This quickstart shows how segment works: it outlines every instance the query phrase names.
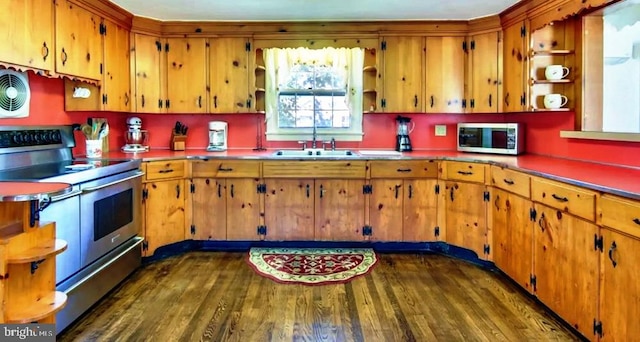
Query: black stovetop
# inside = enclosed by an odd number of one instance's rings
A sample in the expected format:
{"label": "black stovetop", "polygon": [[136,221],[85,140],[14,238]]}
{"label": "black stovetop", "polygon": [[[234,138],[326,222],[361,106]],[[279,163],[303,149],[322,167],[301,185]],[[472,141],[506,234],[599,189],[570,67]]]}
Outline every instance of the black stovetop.
{"label": "black stovetop", "polygon": [[132,160],[89,159],[76,159],[74,160],[66,160],[58,162],[40,164],[17,168],[4,170],[0,170],[0,180],[8,180],[59,182],[72,184],[76,184],[92,180],[106,176],[135,169],[139,166],[139,162]]}

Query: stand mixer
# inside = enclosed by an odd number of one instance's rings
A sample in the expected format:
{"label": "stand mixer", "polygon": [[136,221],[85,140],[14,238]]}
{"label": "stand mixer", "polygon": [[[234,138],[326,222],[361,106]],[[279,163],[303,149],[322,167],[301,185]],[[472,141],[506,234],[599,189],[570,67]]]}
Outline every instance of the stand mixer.
{"label": "stand mixer", "polygon": [[148,141],[148,132],[141,129],[142,122],[140,118],[136,117],[131,117],[127,119],[127,123],[128,129],[125,133],[125,146],[122,147],[122,151],[132,153],[140,152],[144,152],[149,150]]}

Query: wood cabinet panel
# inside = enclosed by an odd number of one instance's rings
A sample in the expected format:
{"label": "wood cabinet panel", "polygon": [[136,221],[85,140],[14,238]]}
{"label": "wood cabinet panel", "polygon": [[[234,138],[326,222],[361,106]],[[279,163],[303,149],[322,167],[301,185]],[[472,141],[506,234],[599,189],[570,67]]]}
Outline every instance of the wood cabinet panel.
{"label": "wood cabinet panel", "polygon": [[370,172],[371,178],[436,178],[438,175],[438,162],[433,160],[419,161],[396,160],[394,161],[370,161]]}
{"label": "wood cabinet panel", "polygon": [[503,76],[503,112],[521,112],[526,110],[526,74],[525,69],[528,58],[527,39],[527,28],[525,22],[519,22],[503,29]]}
{"label": "wood cabinet panel", "polygon": [[311,179],[266,179],[265,212],[265,224],[267,227],[267,233],[265,240],[277,241],[286,240],[314,240],[314,181]]}
{"label": "wood cabinet panel", "polygon": [[464,37],[426,37],[426,78],[425,87],[426,91],[425,102],[425,112],[430,113],[460,113],[464,112],[463,101],[464,97],[465,75],[465,54],[463,49]]}
{"label": "wood cabinet panel", "polygon": [[599,266],[600,252],[594,245],[594,237],[598,236],[599,229],[596,225],[556,209],[535,203],[534,207],[537,213],[537,221],[534,228],[535,243],[534,254],[534,271],[536,282],[536,295],[542,302],[585,336],[593,336],[593,320],[597,315]]}
{"label": "wood cabinet panel", "polygon": [[256,161],[230,160],[219,159],[217,160],[195,161],[191,162],[192,172],[192,177],[226,178],[260,178],[260,162]]}
{"label": "wood cabinet panel", "polygon": [[514,193],[526,198],[529,198],[531,193],[531,177],[524,173],[492,165],[490,169],[491,173],[491,185],[498,188]]}
{"label": "wood cabinet panel", "polygon": [[447,180],[458,180],[471,182],[484,183],[485,179],[485,164],[473,163],[448,161],[444,163],[444,170]]}
{"label": "wood cabinet panel", "polygon": [[603,226],[610,227],[635,237],[640,237],[640,202],[626,199],[611,195],[605,194],[600,198],[601,222]]}
{"label": "wood cabinet panel", "polygon": [[191,206],[192,212],[192,223],[195,228],[195,234],[191,233],[191,238],[195,240],[227,240],[227,233],[227,185],[225,179],[218,179],[198,178],[192,180]]}
{"label": "wood cabinet panel", "polygon": [[484,198],[485,188],[484,184],[478,184],[449,181],[445,183],[446,199],[445,205],[446,225],[446,242],[456,246],[466,248],[476,253],[478,258],[485,259],[491,257],[485,251],[485,247],[491,240],[487,238],[487,216],[486,212],[487,208]]}
{"label": "wood cabinet panel", "polygon": [[249,88],[249,52],[248,48],[250,43],[249,39],[240,37],[241,38],[209,38],[209,80],[210,94],[209,103],[209,112],[214,113],[245,113],[250,112],[253,105],[253,95],[251,95]]}
{"label": "wood cabinet panel", "polygon": [[150,256],[154,254],[155,250],[159,247],[167,245],[185,240],[185,193],[184,180],[168,180],[166,181],[153,182],[144,184],[144,189],[147,193],[144,203],[145,239],[147,244],[147,248],[143,250],[144,256]]}
{"label": "wood cabinet panel", "polygon": [[315,240],[324,241],[358,241],[363,239],[362,228],[365,222],[364,211],[365,200],[363,192],[364,180],[355,180],[317,179],[315,183]]}
{"label": "wood cabinet panel", "polygon": [[383,59],[384,63],[382,74],[383,81],[383,102],[381,106],[383,112],[423,112],[424,108],[423,103],[423,96],[424,92],[423,88],[424,62],[425,54],[423,37],[384,37],[382,42],[384,55]]}
{"label": "wood cabinet panel", "polygon": [[595,221],[595,201],[596,193],[592,191],[562,183],[543,179],[536,177],[531,177],[531,196],[532,200],[580,217],[584,218],[591,221]]}
{"label": "wood cabinet panel", "polygon": [[133,72],[134,78],[132,86],[134,88],[135,104],[134,112],[141,113],[159,113],[164,111],[165,88],[166,84],[163,79],[161,71],[165,66],[163,51],[164,40],[157,37],[140,34],[135,34],[134,43],[134,68]]}
{"label": "wood cabinet panel", "polygon": [[103,59],[103,38],[101,34],[101,24],[102,18],[67,0],[55,0],[56,69],[58,73],[95,80],[102,80],[101,66]]}
{"label": "wood cabinet panel", "polygon": [[184,178],[186,175],[186,160],[171,160],[169,161],[160,161],[146,162],[146,169],[145,180],[157,180],[175,178]]}
{"label": "wood cabinet panel", "polygon": [[108,20],[104,20],[105,29],[104,44],[104,75],[101,89],[103,96],[103,110],[123,112],[131,112],[130,61],[130,35],[129,31]]}
{"label": "wood cabinet panel", "polygon": [[469,45],[470,66],[471,70],[470,75],[470,97],[468,105],[469,111],[475,113],[494,113],[500,111],[500,102],[499,93],[502,83],[500,76],[501,65],[499,65],[500,57],[502,51],[498,32],[489,32],[491,33],[480,34],[472,36]]}
{"label": "wood cabinet panel", "polygon": [[364,179],[366,174],[366,161],[345,161],[341,160],[335,161],[287,161],[265,161],[262,166],[263,178],[299,178],[303,177],[312,178],[335,178],[344,179],[359,178]]}
{"label": "wood cabinet panel", "polygon": [[227,190],[227,206],[226,210],[227,222],[227,239],[232,241],[237,240],[246,241],[259,240],[260,236],[257,233],[257,228],[260,223],[260,202],[262,195],[257,192],[258,179],[232,178],[226,180]]}
{"label": "wood cabinet panel", "polygon": [[372,192],[370,196],[369,221],[372,228],[372,234],[370,238],[371,241],[402,241],[403,235],[403,180],[399,179],[392,180],[380,179],[371,180]]}
{"label": "wood cabinet panel", "polygon": [[206,91],[207,85],[206,38],[167,38],[165,48],[167,63],[167,97],[169,102],[166,110],[171,113],[207,113],[207,95]]}
{"label": "wood cabinet panel", "polygon": [[437,179],[415,179],[411,180],[404,180],[403,219],[402,241],[409,242],[415,242],[436,241],[440,240],[435,232],[435,227],[438,225],[437,220],[437,212],[438,198],[435,192],[435,188],[438,183]]}
{"label": "wood cabinet panel", "polygon": [[3,4],[4,8],[0,13],[0,38],[4,45],[0,52],[0,62],[9,63],[47,71],[54,71],[54,17],[52,0],[6,0]]}

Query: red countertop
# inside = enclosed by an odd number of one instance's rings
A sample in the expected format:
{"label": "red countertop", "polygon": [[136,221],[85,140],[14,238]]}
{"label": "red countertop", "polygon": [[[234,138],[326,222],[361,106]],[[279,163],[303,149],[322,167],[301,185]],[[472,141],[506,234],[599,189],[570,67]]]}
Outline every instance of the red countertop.
{"label": "red countertop", "polygon": [[[401,157],[377,156],[364,156],[359,159],[438,159],[487,162],[541,176],[581,186],[595,190],[616,194],[631,198],[640,199],[640,168],[604,164],[538,155],[528,154],[517,156],[506,156],[485,154],[469,153],[447,150],[416,150],[411,152],[404,152]],[[146,161],[187,158],[205,158],[210,159],[219,158],[242,159],[269,159],[276,150],[256,151],[249,149],[233,149],[222,152],[209,152],[197,149],[182,151],[161,150],[157,149],[142,153],[125,153],[118,151],[108,153],[104,157],[111,158],[131,158]],[[278,156],[279,161],[284,158]]]}
{"label": "red countertop", "polygon": [[71,185],[65,183],[27,182],[17,182],[13,181],[7,182],[0,181],[0,202],[8,202],[38,200],[48,196],[61,195],[67,192],[71,191]]}

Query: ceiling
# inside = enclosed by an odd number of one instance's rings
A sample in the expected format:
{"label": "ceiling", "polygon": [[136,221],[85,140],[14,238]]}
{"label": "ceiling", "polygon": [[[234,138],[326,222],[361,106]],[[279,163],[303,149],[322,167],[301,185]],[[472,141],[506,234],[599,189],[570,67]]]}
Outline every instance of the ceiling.
{"label": "ceiling", "polygon": [[404,20],[468,20],[497,14],[520,0],[354,0],[192,0],[154,0],[152,6],[149,1],[131,0],[109,0],[137,16],[146,17],[166,21],[328,21]]}

